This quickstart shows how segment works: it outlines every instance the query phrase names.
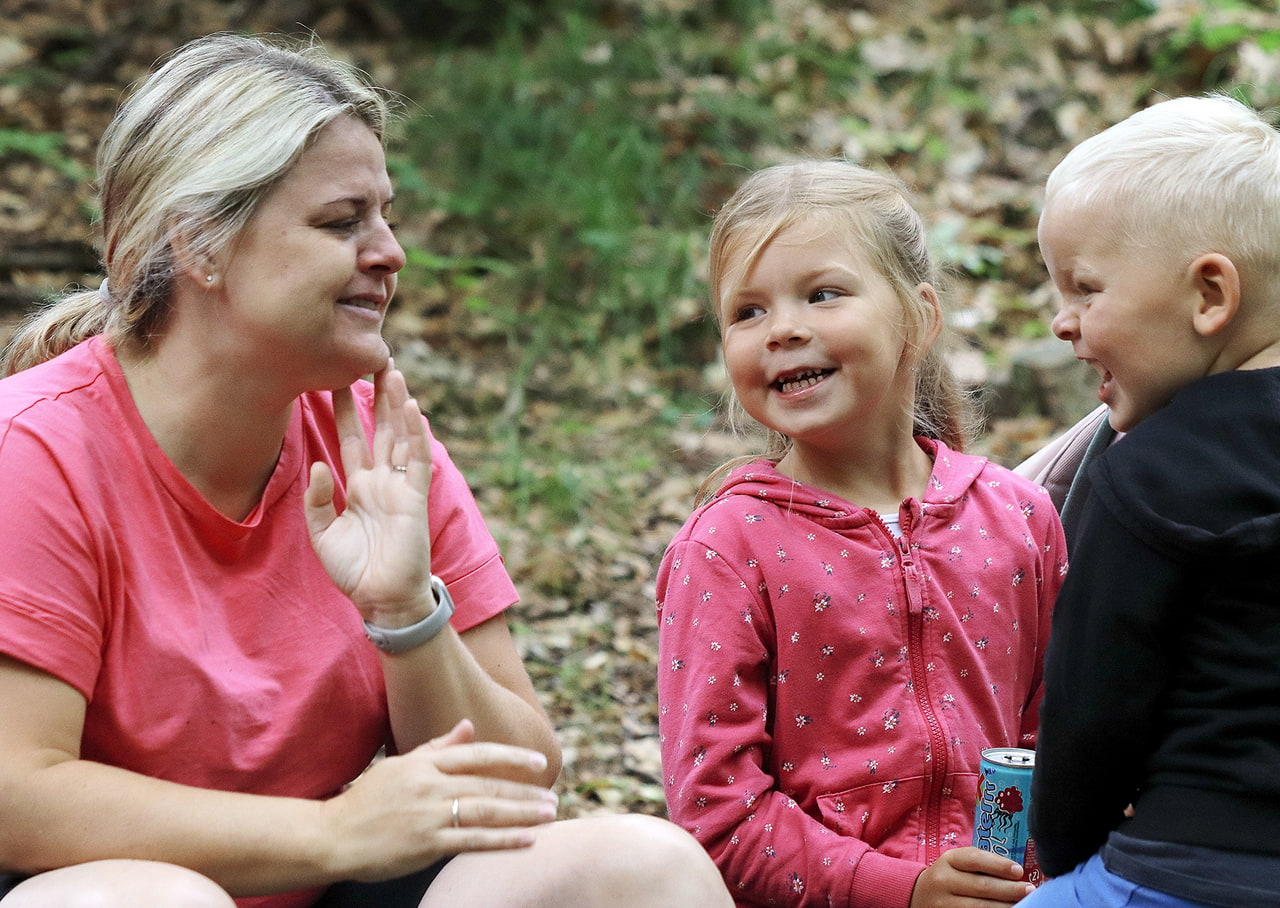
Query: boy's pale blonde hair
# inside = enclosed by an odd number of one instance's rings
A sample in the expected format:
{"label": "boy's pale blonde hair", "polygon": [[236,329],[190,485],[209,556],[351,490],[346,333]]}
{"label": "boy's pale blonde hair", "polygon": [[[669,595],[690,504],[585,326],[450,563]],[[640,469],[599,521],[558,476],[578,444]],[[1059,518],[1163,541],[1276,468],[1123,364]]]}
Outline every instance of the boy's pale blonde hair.
{"label": "boy's pale blonde hair", "polygon": [[72,292],[36,312],[16,333],[5,353],[4,372],[10,374],[61,353],[87,337],[105,332],[114,345],[127,340],[146,348],[151,338],[164,328],[176,267],[172,239],[181,236],[196,255],[214,255],[234,242],[264,200],[323,128],[341,116],[355,117],[383,141],[389,117],[388,95],[368,83],[359,71],[327,55],[320,46],[218,33],[183,45],[126,100],[104,134],[98,148],[103,257],[110,290]]}
{"label": "boy's pale blonde hair", "polygon": [[[903,306],[903,324],[914,343],[922,344],[933,321],[934,311],[916,289],[922,282],[937,286],[938,278],[928,246],[924,221],[911,203],[906,186],[896,177],[841,160],[796,162],[764,168],[749,177],[715,215],[710,236],[709,278],[711,305],[720,329],[721,302],[733,295],[767,245],[782,232],[800,223],[816,231],[845,236],[852,247],[862,250],[895,291]],[[940,440],[955,450],[963,449],[973,422],[971,400],[951,371],[946,358],[943,335],[929,349],[920,349],[913,418],[915,434]],[[779,460],[791,446],[790,438],[770,431],[766,457]],[[730,395],[731,419],[741,419],[744,415],[736,399]],[[707,482],[724,475],[722,467]]]}
{"label": "boy's pale blonde hair", "polygon": [[1091,211],[1101,228],[1127,248],[1162,251],[1187,262],[1206,252],[1222,253],[1238,267],[1246,299],[1249,286],[1269,286],[1280,278],[1280,134],[1260,113],[1224,94],[1164,100],[1133,115],[1077,145],[1051,173],[1046,183],[1045,206]]}

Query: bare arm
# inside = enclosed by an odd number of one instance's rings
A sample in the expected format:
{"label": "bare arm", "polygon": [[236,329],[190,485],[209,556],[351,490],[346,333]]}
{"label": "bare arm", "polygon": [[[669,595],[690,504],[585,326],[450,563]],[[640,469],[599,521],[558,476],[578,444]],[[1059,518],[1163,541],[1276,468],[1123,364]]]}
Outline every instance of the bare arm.
{"label": "bare arm", "polygon": [[[431,486],[431,456],[428,436],[416,403],[410,398],[402,375],[391,365],[375,377],[375,431],[371,450],[347,389],[333,394],[347,485],[346,507],[340,515],[335,508],[333,478],[323,462],[313,465],[307,496],[307,517],[314,548],[336,585],[350,598],[366,621],[387,628],[408,627],[431,613],[436,603],[429,586],[431,547],[426,505]],[[478,739],[504,742],[536,749],[547,756],[547,766],[540,778],[549,784],[559,773],[560,755],[554,734],[516,651],[504,619],[495,617],[459,635],[449,626],[425,644],[396,655],[381,654],[394,735],[401,752],[440,735],[464,718],[474,723]]]}
{"label": "bare arm", "polygon": [[[415,870],[453,852],[527,846],[533,839],[532,826],[554,819],[553,797],[544,789],[501,779],[534,774],[545,764],[540,753],[496,744],[470,743],[471,727],[464,722],[445,737],[402,756],[381,761],[342,794],[326,802],[220,792],[187,787],[81,759],[78,752],[86,705],[81,695],[63,681],[8,657],[0,660],[0,868],[28,873],[104,858],[122,856],[175,863],[204,873],[234,894],[259,894],[327,884],[342,879],[385,879]],[[474,805],[462,828],[452,828],[452,799],[465,798]]]}
{"label": "bare arm", "polygon": [[402,751],[443,734],[459,720],[468,719],[474,723],[477,740],[504,742],[537,750],[548,758],[544,769],[528,781],[551,785],[560,773],[560,751],[550,722],[538,701],[531,682],[517,652],[503,616],[497,616],[459,635],[448,628],[423,646],[399,655],[383,655],[382,661],[395,740]]}

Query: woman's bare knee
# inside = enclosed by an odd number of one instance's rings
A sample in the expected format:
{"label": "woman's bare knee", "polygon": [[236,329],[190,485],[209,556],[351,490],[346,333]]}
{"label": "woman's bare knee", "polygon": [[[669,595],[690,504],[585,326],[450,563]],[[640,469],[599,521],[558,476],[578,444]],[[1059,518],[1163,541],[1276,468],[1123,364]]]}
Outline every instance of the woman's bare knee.
{"label": "woman's bare knee", "polygon": [[651,905],[696,904],[700,906],[731,906],[733,902],[718,869],[702,847],[691,835],[673,823],[653,817],[631,815],[606,819],[615,823],[615,828],[606,832],[591,830],[589,837],[600,835],[609,839],[600,852],[602,859],[612,851],[620,884],[635,894],[635,900],[625,904]]}
{"label": "woman's bare knee", "polygon": [[77,865],[36,875],[17,886],[2,901],[3,908],[137,908],[140,904],[158,908],[234,908],[234,902],[228,894],[209,879],[189,869],[170,864],[130,860],[108,860]]}
{"label": "woman's bare knee", "polygon": [[421,908],[502,905],[512,908],[555,908],[568,904],[581,908],[654,908],[694,904],[708,908],[730,908],[733,904],[717,869],[698,843],[677,826],[657,818],[637,814],[562,821],[540,828],[535,846],[521,851],[476,853],[455,858],[430,888]]}

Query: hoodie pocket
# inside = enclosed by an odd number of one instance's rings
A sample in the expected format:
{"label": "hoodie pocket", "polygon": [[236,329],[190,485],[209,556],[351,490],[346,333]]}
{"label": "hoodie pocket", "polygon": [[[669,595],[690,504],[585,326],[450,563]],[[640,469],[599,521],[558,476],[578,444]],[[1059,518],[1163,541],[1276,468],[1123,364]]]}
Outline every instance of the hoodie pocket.
{"label": "hoodie pocket", "polygon": [[[825,826],[839,834],[859,839],[883,854],[911,860],[922,860],[926,827],[926,794],[924,777],[881,781],[834,793],[821,795],[816,799],[820,817]],[[977,777],[977,773],[963,773],[952,777],[940,801],[937,822],[938,847],[944,849],[971,844]]]}

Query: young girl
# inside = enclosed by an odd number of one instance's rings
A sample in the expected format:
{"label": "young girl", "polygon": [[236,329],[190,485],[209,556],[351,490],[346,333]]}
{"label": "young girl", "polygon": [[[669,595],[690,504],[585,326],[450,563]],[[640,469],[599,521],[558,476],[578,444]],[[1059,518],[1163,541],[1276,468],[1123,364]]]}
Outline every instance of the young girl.
{"label": "young girl", "polygon": [[845,162],[776,166],[753,175],[718,213],[711,235],[711,297],[721,330],[724,359],[737,401],[775,439],[767,456],[725,466],[723,486],[695,511],[666,552],[658,577],[661,731],[669,815],[698,837],[716,861],[739,905],[868,906],[883,908],[1015,903],[1030,890],[1018,865],[970,846],[980,753],[987,746],[1034,746],[1043,654],[1053,600],[1066,565],[1061,527],[1045,491],[982,458],[961,453],[964,400],[937,347],[942,321],[921,221],[897,180]]}

